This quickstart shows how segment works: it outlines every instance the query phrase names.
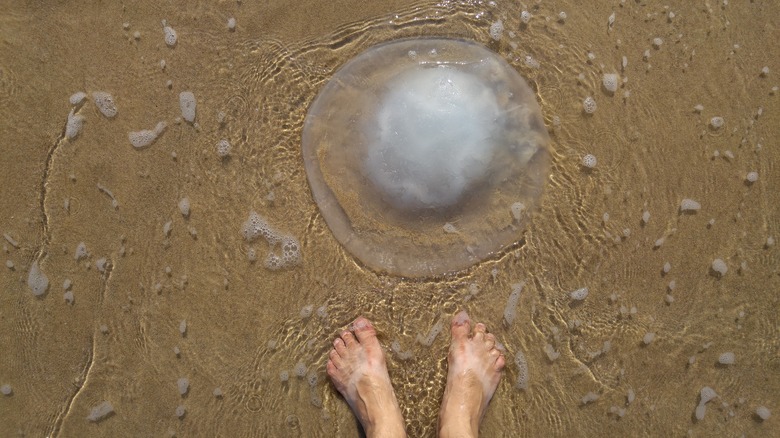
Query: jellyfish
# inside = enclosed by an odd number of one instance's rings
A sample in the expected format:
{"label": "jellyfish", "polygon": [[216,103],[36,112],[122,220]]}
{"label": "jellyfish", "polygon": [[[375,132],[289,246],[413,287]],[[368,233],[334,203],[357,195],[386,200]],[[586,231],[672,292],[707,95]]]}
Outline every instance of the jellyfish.
{"label": "jellyfish", "polygon": [[[549,170],[549,137],[534,93],[521,76],[501,57],[478,43],[458,39],[430,38],[392,41],[372,47],[346,63],[329,80],[311,104],[303,124],[302,153],[312,195],[324,219],[337,241],[366,268],[404,277],[436,276],[462,271],[520,241],[531,214],[538,205]],[[522,214],[517,214],[515,205],[523,205]]]}

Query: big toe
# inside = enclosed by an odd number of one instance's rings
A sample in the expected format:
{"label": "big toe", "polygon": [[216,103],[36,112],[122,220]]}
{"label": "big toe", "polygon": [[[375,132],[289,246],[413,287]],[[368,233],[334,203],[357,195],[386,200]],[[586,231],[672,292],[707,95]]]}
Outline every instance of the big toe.
{"label": "big toe", "polygon": [[464,340],[468,339],[469,334],[471,330],[471,322],[469,316],[465,310],[460,312],[454,316],[451,322],[451,334],[453,340]]}
{"label": "big toe", "polygon": [[352,330],[360,343],[362,344],[374,342],[377,342],[376,337],[376,331],[374,327],[370,321],[366,318],[361,316],[356,319],[352,324]]}

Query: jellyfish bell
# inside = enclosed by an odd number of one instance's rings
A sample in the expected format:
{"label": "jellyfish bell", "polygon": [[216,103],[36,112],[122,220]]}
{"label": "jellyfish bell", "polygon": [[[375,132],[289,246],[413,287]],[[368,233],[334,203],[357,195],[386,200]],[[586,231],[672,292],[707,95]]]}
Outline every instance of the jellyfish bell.
{"label": "jellyfish bell", "polygon": [[[350,253],[371,269],[409,277],[438,275],[461,270],[520,240],[528,217],[538,203],[549,168],[548,136],[534,93],[519,74],[499,56],[479,44],[462,40],[434,38],[393,41],[369,49],[343,65],[323,88],[310,107],[304,123],[302,143],[304,163],[314,199],[334,236]],[[523,203],[523,215],[516,215],[512,206]],[[449,222],[457,232],[444,232],[442,227]]]}

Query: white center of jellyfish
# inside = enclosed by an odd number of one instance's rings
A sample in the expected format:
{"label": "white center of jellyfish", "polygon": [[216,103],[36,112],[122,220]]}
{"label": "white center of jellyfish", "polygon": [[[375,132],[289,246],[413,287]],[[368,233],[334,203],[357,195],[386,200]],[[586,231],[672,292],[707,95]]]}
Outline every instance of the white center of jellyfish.
{"label": "white center of jellyfish", "polygon": [[366,175],[382,193],[385,200],[400,209],[409,210],[447,207],[453,205],[488,173],[495,147],[495,134],[503,128],[500,108],[494,90],[477,77],[450,66],[442,65],[434,67],[420,66],[398,77],[381,100],[376,116],[377,129],[367,147]]}

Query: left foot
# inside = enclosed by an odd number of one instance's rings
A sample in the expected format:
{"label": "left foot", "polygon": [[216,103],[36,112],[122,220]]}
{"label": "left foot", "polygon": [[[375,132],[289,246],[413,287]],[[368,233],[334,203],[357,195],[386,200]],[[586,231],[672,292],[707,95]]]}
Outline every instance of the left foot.
{"label": "left foot", "polygon": [[404,422],[387,370],[384,352],[379,344],[374,327],[366,318],[360,317],[352,323],[350,330],[345,330],[333,342],[334,347],[330,352],[326,370],[338,391],[342,394],[362,425],[368,437],[406,437]]}

